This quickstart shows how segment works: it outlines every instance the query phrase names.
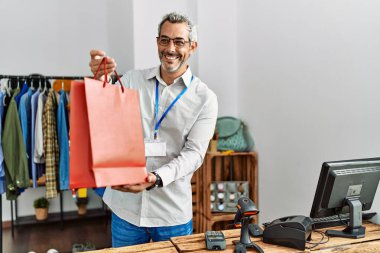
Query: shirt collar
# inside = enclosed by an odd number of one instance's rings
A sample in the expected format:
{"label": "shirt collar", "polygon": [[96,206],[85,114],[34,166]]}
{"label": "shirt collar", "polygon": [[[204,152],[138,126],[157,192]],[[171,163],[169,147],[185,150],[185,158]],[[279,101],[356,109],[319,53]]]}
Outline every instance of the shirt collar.
{"label": "shirt collar", "polygon": [[[160,83],[164,83],[164,82],[161,77],[160,72],[160,66],[158,66],[154,68],[147,72],[145,77],[146,77],[147,80],[154,78],[158,78],[156,79],[159,80]],[[192,76],[193,76],[191,71],[190,66],[189,66],[184,74],[176,79],[175,79],[174,83],[176,83],[181,79],[183,84],[184,83],[187,87],[188,86],[190,85]]]}

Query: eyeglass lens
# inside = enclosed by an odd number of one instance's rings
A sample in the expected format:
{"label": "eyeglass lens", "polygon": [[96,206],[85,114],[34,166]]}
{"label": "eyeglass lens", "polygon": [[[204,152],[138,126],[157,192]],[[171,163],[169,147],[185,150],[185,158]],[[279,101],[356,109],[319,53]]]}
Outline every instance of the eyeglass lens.
{"label": "eyeglass lens", "polygon": [[171,40],[173,40],[173,43],[175,47],[180,48],[184,46],[185,44],[189,42],[190,41],[186,41],[182,38],[176,38],[172,39],[168,37],[164,36],[160,36],[162,37],[158,37],[158,43],[163,46],[165,46],[169,45]]}

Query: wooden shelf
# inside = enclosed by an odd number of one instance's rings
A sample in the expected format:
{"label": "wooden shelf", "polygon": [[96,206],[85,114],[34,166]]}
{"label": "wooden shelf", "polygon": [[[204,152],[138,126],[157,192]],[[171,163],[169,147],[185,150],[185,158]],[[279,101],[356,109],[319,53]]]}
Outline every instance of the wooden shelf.
{"label": "wooden shelf", "polygon": [[[67,221],[81,219],[88,219],[92,218],[105,217],[107,212],[105,209],[101,208],[96,208],[98,209],[89,209],[85,215],[78,215],[78,211],[74,211],[64,212],[63,215],[63,221]],[[58,222],[62,221],[60,215],[59,211],[58,213],[49,213],[48,218],[47,220],[41,221],[36,220],[35,216],[34,215],[30,216],[24,216],[18,217],[16,221],[15,222],[15,226],[20,226],[25,225],[51,223]]]}
{"label": "wooden shelf", "polygon": [[232,213],[213,213],[212,218],[211,216],[210,221],[216,222],[223,221],[233,221],[235,219],[235,215],[234,213],[230,214]]}
{"label": "wooden shelf", "polygon": [[[215,223],[222,222],[226,223],[234,220],[235,216],[235,213],[214,213],[211,211],[210,194],[211,196],[210,187],[212,181],[249,181],[249,198],[253,200],[257,207],[259,206],[258,191],[258,156],[256,152],[235,152],[231,153],[213,152],[208,152],[202,165],[194,175],[193,180],[195,185],[193,190],[193,200],[198,201],[193,207],[194,223],[195,232],[201,233],[207,230],[212,230]],[[257,216],[253,217],[254,222],[257,222]],[[233,163],[233,170],[231,170],[231,163]],[[197,190],[194,197],[194,188]],[[221,229],[226,229],[222,227]]]}
{"label": "wooden shelf", "polygon": [[256,156],[258,154],[255,152],[234,152],[230,153],[216,152],[207,152],[207,156],[212,157],[217,157],[234,156],[243,156],[252,155]]}

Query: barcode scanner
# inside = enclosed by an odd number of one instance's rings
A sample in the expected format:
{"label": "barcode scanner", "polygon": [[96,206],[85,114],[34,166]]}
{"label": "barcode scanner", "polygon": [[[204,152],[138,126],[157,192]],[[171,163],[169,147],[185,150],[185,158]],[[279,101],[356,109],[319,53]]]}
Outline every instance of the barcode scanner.
{"label": "barcode scanner", "polygon": [[249,225],[252,220],[252,216],[260,213],[256,206],[252,200],[246,197],[243,197],[238,200],[237,209],[236,216],[235,214],[234,224],[236,228],[241,228],[240,241],[232,241],[235,245],[235,252],[244,252],[241,247],[248,248],[254,248],[257,252],[264,253],[264,251],[257,245],[250,240],[249,231]]}

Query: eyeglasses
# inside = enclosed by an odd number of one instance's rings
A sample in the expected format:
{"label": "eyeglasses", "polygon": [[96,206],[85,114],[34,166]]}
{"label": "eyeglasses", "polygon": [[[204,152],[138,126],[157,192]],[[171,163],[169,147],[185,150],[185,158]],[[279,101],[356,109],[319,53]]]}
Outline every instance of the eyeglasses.
{"label": "eyeglasses", "polygon": [[163,46],[167,46],[169,45],[171,40],[173,40],[173,43],[176,48],[180,48],[184,47],[186,43],[190,43],[192,41],[185,41],[185,39],[181,38],[173,38],[173,39],[166,36],[159,36],[161,37],[156,37],[159,44],[159,45]]}

